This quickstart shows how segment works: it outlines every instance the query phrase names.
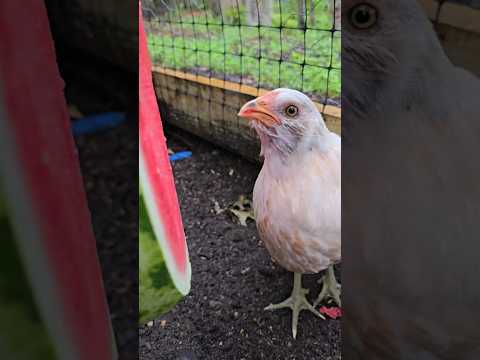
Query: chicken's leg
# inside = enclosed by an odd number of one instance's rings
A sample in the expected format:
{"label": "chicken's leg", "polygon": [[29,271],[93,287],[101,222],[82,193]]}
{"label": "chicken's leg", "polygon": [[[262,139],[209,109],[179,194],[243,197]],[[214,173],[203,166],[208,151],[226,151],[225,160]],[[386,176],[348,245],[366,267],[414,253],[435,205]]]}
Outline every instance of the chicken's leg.
{"label": "chicken's leg", "polygon": [[301,310],[309,310],[319,317],[325,319],[322,314],[321,314],[310,304],[306,298],[306,294],[310,291],[301,287],[301,273],[294,273],[294,284],[291,296],[283,302],[276,304],[272,304],[266,307],[265,310],[275,310],[283,308],[290,308],[292,311],[292,329],[293,337],[296,338],[299,314]]}
{"label": "chicken's leg", "polygon": [[317,299],[314,304],[315,308],[320,302],[329,297],[333,299],[340,308],[341,306],[341,301],[340,297],[341,291],[341,285],[337,281],[334,274],[334,270],[333,265],[330,265],[327,270],[327,274],[323,276],[321,281],[323,284],[322,289]]}

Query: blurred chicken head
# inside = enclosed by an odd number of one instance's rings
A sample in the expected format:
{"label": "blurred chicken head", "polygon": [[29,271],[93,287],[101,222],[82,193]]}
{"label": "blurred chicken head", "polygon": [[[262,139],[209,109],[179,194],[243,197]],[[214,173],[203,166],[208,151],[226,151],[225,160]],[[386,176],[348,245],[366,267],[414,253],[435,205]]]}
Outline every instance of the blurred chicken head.
{"label": "blurred chicken head", "polygon": [[[372,112],[383,113],[385,108],[400,108],[414,96],[411,92],[418,91],[418,96],[423,95],[422,81],[446,60],[439,42],[424,11],[417,0],[343,0],[342,17],[342,78],[344,79],[342,89],[342,104],[346,110],[352,112],[357,120],[370,118]],[[352,117],[348,116],[346,121],[350,121]]]}

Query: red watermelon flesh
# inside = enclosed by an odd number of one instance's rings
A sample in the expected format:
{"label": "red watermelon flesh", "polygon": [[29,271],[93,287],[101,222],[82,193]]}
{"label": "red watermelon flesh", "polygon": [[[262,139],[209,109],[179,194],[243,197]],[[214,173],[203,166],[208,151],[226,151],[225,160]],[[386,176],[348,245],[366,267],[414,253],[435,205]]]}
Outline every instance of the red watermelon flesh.
{"label": "red watermelon flesh", "polygon": [[15,234],[15,238],[39,312],[47,329],[58,358],[67,359],[103,360],[116,358],[114,342],[90,218],[63,91],[64,84],[59,74],[44,1],[33,0],[28,2],[10,1],[0,1],[0,83],[5,115],[1,119],[2,182],[6,199],[6,210]]}

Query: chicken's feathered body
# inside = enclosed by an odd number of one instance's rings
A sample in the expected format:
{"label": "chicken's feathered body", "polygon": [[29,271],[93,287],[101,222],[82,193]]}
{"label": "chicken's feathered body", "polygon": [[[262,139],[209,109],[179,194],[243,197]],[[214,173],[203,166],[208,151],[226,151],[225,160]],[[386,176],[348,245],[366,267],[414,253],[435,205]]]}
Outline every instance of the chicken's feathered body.
{"label": "chicken's feathered body", "polygon": [[330,295],[340,305],[340,289],[333,272],[333,264],[341,260],[341,138],[328,130],[320,113],[312,101],[302,93],[288,89],[277,89],[244,105],[238,115],[250,120],[260,138],[264,163],[255,185],[253,199],[254,210],[259,234],[269,252],[276,262],[288,270],[294,272],[294,284],[292,294],[287,300],[275,305],[270,305],[265,309],[274,310],[286,307],[292,309],[292,333],[296,336],[299,311],[308,310],[318,316],[323,317],[308,301],[305,296],[309,291],[301,287],[301,273],[316,273],[328,268],[328,275],[323,278],[323,288],[316,303]]}
{"label": "chicken's feathered body", "polygon": [[309,273],[318,273],[334,263],[340,261],[341,237],[341,142],[339,136],[330,132],[325,136],[307,138],[308,143],[301,147],[284,161],[275,157],[266,159],[255,184],[253,200],[256,221],[260,236],[272,257],[283,267],[292,272]]}

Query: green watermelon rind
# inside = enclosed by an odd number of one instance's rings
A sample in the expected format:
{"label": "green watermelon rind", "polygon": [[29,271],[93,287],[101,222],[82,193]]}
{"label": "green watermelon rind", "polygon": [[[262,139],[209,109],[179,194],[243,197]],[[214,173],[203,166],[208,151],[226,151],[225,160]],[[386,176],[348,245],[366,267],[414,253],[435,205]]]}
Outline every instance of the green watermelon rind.
{"label": "green watermelon rind", "polygon": [[2,238],[0,245],[0,294],[0,335],[2,339],[2,351],[0,355],[2,358],[23,360],[32,359],[39,359],[52,360],[56,358],[55,351],[48,332],[40,317],[27,276],[24,271],[22,261],[16,245],[15,236],[9,218],[6,204],[0,190],[0,231]]}
{"label": "green watermelon rind", "polygon": [[142,191],[140,189],[139,210],[139,309],[139,320],[140,324],[144,324],[169,311],[183,296],[177,289],[165,263],[164,256],[155,235],[144,200]]}

